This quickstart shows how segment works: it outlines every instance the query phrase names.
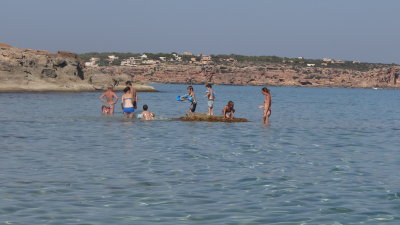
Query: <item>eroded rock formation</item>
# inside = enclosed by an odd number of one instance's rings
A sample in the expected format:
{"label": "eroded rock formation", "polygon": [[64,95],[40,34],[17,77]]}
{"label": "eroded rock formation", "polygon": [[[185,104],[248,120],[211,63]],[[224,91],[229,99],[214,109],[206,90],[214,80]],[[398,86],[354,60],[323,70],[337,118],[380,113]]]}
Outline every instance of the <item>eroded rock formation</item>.
{"label": "eroded rock formation", "polygon": [[[84,63],[78,58],[76,54],[67,52],[60,51],[57,53],[53,53],[46,51],[19,48],[15,48],[5,44],[0,44],[0,91],[18,92],[19,91],[91,91],[103,89],[107,86],[111,84],[117,85],[117,89],[124,88],[123,84],[129,77],[122,74],[114,76],[107,74],[102,74],[86,76],[84,72]],[[136,84],[136,88],[140,91],[156,91],[152,86]]]}

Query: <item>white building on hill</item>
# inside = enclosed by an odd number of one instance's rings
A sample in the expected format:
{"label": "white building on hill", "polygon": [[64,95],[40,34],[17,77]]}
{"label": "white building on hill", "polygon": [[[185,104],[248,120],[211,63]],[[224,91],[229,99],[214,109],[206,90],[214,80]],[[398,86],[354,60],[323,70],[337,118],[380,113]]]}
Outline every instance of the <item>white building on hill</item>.
{"label": "white building on hill", "polygon": [[97,62],[101,59],[97,58],[93,58],[95,57],[91,58],[89,62],[85,62],[85,66],[90,67],[96,67],[98,66]]}

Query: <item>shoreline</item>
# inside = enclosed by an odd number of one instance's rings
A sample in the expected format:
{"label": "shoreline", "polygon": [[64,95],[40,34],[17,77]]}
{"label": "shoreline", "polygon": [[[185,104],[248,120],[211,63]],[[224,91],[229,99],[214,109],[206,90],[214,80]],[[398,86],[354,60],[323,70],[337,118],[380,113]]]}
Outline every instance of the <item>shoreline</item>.
{"label": "shoreline", "polygon": [[[106,90],[104,89],[97,89],[92,87],[82,88],[59,88],[61,87],[53,88],[32,88],[10,87],[2,87],[0,84],[0,94],[3,93],[74,93],[97,92],[101,92]],[[265,84],[267,85],[243,84],[212,84],[218,86],[244,86],[265,87],[263,86],[272,87],[277,87],[300,88],[321,88],[344,89],[362,89],[385,90],[400,90],[400,88],[386,87],[357,87],[335,86],[326,86],[320,85],[322,86],[308,85],[271,85]],[[144,86],[135,87],[137,92],[158,92],[160,91],[150,85],[142,85]],[[156,82],[152,82],[151,84],[162,85],[204,85],[208,83],[191,83],[193,84],[183,83],[166,82],[160,83]],[[119,92],[123,90],[125,86],[116,86],[113,90]]]}
{"label": "shoreline", "polygon": [[[270,87],[280,87],[301,88],[334,88],[341,89],[339,88],[346,89],[365,89],[384,90],[400,90],[400,86],[399,88],[395,87],[364,87],[344,86],[333,86],[313,85],[286,85],[266,84],[262,85],[260,84],[226,84],[210,83],[214,86],[246,86],[265,87],[263,86]],[[187,83],[185,83],[165,82],[161,83],[156,82],[152,82],[149,84],[154,84],[161,85],[165,84],[180,85],[205,85],[209,83],[192,83],[191,84]]]}
{"label": "shoreline", "polygon": [[[97,89],[90,85],[79,85],[68,87],[62,87],[54,85],[42,85],[34,87],[23,87],[15,85],[16,84],[10,85],[4,85],[0,84],[0,93],[38,93],[42,92],[44,93],[48,92],[59,93],[69,93],[92,92],[101,92],[107,90],[102,88]],[[137,84],[132,86],[134,86],[137,92],[159,92],[157,89],[150,85],[146,84]],[[116,86],[113,91],[122,91],[126,86]]]}

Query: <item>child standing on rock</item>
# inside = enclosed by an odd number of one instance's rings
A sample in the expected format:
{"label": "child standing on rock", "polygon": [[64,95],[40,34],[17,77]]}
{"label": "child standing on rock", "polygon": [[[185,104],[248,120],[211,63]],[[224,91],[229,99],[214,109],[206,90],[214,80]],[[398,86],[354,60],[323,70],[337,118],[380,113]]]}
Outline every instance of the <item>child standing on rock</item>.
{"label": "child standing on rock", "polygon": [[208,99],[207,103],[208,105],[208,115],[212,116],[213,114],[214,116],[213,109],[215,97],[215,94],[211,84],[207,84],[206,87],[207,90],[206,91],[205,97],[209,98]]}
{"label": "child standing on rock", "polygon": [[196,109],[197,103],[196,94],[195,96],[194,90],[192,86],[189,86],[187,87],[188,95],[183,96],[181,99],[183,100],[187,100],[192,103],[191,104],[188,111],[189,115],[190,113],[194,113]]}

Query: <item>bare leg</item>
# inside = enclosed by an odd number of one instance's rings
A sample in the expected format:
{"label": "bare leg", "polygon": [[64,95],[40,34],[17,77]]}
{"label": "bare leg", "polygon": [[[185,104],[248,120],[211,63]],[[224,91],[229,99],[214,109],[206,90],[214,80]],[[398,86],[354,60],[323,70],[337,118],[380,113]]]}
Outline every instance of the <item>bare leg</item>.
{"label": "bare leg", "polygon": [[271,114],[271,113],[270,109],[268,112],[264,113],[263,117],[263,121],[265,125],[269,125],[269,118]]}
{"label": "bare leg", "polygon": [[114,113],[114,104],[110,104],[110,114],[113,115]]}

